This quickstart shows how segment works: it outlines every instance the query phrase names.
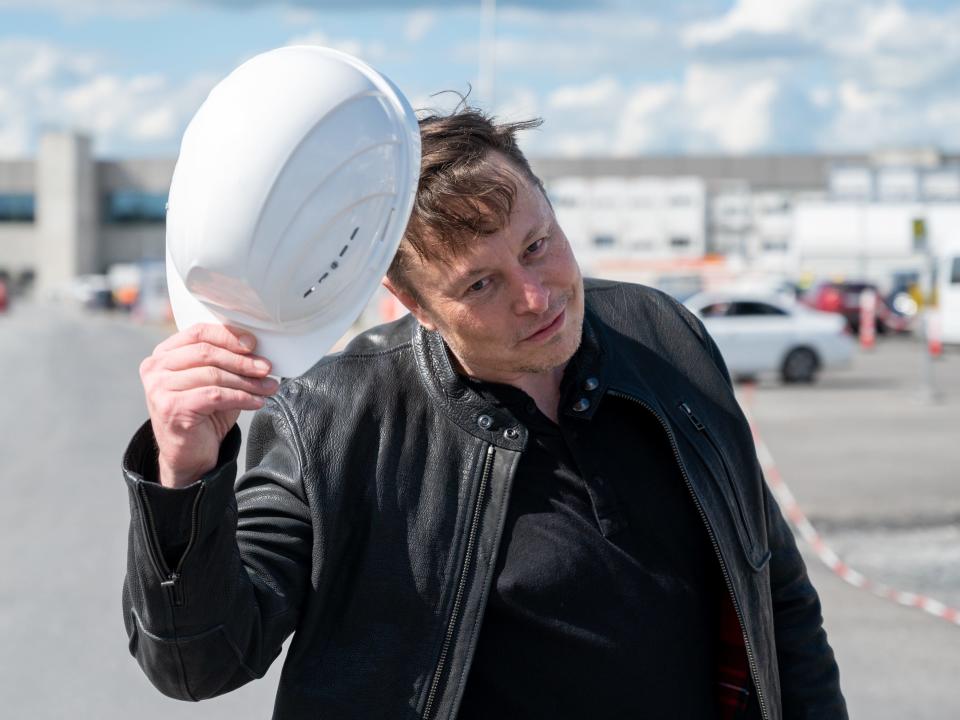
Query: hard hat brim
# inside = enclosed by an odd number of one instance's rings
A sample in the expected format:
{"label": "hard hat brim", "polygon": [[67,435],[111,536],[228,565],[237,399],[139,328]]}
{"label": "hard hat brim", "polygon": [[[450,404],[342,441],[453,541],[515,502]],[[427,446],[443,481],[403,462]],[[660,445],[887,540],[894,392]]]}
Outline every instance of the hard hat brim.
{"label": "hard hat brim", "polygon": [[304,373],[323,357],[346,332],[364,309],[365,305],[354,308],[344,308],[344,312],[337,320],[303,332],[280,332],[251,327],[242,323],[220,317],[188,291],[168,254],[167,261],[167,275],[168,291],[172,312],[179,331],[197,324],[216,324],[239,328],[255,336],[258,342],[254,353],[269,360],[272,366],[271,375],[278,377],[296,377]]}

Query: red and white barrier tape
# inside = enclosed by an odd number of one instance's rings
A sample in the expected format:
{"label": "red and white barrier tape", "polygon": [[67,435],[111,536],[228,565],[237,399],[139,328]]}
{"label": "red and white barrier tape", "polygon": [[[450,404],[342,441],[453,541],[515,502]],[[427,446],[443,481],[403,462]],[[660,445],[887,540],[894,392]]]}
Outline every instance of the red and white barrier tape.
{"label": "red and white barrier tape", "polygon": [[810,522],[800,507],[777,467],[773,457],[760,435],[748,408],[743,409],[750,424],[759,460],[770,489],[774,494],[786,518],[821,561],[835,574],[849,584],[867,591],[878,597],[909,607],[918,609],[956,625],[960,625],[960,611],[932,598],[917,593],[905,591],[871,580],[845,563],[842,559],[824,540]]}

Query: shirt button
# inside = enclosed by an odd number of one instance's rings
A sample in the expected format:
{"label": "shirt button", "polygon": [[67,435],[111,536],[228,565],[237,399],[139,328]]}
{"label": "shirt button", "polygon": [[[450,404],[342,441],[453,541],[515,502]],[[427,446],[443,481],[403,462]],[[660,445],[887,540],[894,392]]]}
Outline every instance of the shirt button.
{"label": "shirt button", "polygon": [[584,389],[587,391],[592,391],[596,389],[599,385],[599,380],[595,377],[590,377],[585,380],[584,385]]}
{"label": "shirt button", "polygon": [[493,424],[493,420],[491,416],[483,414],[485,415],[480,415],[477,419],[477,423],[480,428],[487,430],[491,428]]}
{"label": "shirt button", "polygon": [[586,398],[581,398],[576,401],[572,407],[575,412],[583,412],[587,410],[590,406],[590,401]]}

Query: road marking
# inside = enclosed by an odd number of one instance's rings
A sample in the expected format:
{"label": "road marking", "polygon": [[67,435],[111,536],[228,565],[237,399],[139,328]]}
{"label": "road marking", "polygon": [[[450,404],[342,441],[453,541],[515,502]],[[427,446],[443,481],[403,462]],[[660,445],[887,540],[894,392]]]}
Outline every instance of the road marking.
{"label": "road marking", "polygon": [[918,609],[960,627],[960,610],[952,608],[937,600],[917,593],[900,590],[871,580],[845,563],[839,555],[829,546],[807,518],[779,470],[772,454],[762,438],[750,411],[753,399],[754,385],[744,385],[742,408],[749,423],[754,440],[758,459],[767,482],[788,521],[798,534],[811,548],[821,562],[836,575],[852,586],[865,590],[876,596],[907,607]]}

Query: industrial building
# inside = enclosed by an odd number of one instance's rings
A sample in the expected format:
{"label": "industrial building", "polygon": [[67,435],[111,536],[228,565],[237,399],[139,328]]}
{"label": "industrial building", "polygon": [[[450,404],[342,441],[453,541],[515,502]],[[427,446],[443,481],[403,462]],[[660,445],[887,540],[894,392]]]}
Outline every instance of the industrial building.
{"label": "industrial building", "polygon": [[[637,278],[649,277],[649,271],[694,271],[723,257],[727,266],[790,275],[854,274],[886,284],[893,274],[921,270],[928,251],[960,237],[960,156],[923,150],[865,155],[649,156],[628,158],[532,159],[533,170],[543,179],[559,219],[587,272],[621,276],[634,267]],[[95,158],[89,139],[73,132],[43,135],[35,160],[0,160],[0,273],[14,281],[35,278],[36,290],[46,295],[61,293],[79,276],[106,272],[111,265],[163,259],[166,198],[175,158],[108,160]]]}

